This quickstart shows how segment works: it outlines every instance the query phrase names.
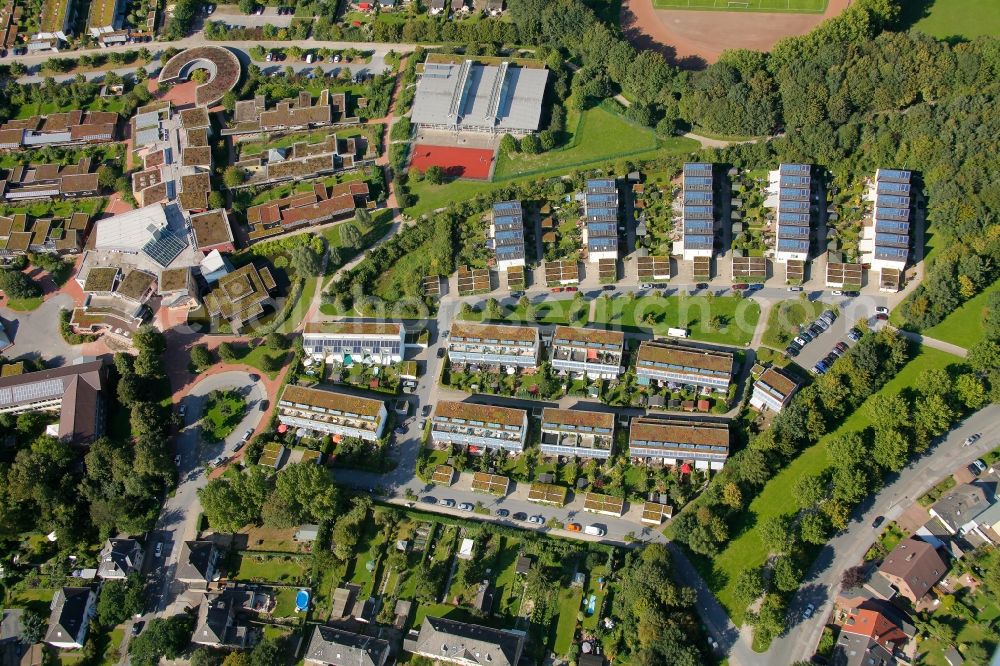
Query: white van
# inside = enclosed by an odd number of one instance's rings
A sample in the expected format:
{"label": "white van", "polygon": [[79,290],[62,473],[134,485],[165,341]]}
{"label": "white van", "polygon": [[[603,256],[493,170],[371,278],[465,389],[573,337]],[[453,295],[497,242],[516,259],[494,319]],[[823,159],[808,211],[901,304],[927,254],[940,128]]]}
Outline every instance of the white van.
{"label": "white van", "polygon": [[306,64],[310,64],[314,61],[314,57],[312,53],[309,53],[306,58]]}
{"label": "white van", "polygon": [[595,525],[586,525],[583,530],[584,533],[589,535],[601,537],[605,536],[606,532],[604,529]]}

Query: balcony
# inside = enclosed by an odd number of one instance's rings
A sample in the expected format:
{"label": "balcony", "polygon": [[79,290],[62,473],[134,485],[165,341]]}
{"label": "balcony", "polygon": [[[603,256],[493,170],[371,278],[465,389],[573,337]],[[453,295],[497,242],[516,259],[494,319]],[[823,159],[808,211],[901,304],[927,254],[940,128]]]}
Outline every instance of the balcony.
{"label": "balcony", "polygon": [[294,418],[317,424],[322,424],[372,432],[377,431],[377,423],[361,419],[354,419],[328,414],[324,414],[313,412],[282,407],[280,413],[281,417]]}

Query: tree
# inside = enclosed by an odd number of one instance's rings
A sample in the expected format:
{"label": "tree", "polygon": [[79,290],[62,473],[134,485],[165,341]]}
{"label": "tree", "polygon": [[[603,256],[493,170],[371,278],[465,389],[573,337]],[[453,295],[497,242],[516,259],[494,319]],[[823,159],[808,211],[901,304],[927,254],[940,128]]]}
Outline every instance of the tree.
{"label": "tree", "polygon": [[440,185],[444,183],[445,179],[445,173],[441,166],[434,165],[427,168],[424,174],[425,177],[428,182],[433,185]]}
{"label": "tree", "polygon": [[[200,647],[193,652],[190,659],[190,666],[219,666],[223,663],[224,657],[223,653],[206,647]],[[238,651],[231,654],[240,654]]]}
{"label": "tree", "polygon": [[214,359],[212,353],[208,350],[206,345],[202,344],[193,345],[190,351],[191,361],[197,369],[204,369],[214,364]]}
{"label": "tree", "polygon": [[793,518],[791,514],[781,514],[767,519],[761,524],[760,535],[762,541],[769,552],[778,553],[787,553],[794,541]]}
{"label": "tree", "polygon": [[292,249],[289,258],[290,265],[296,272],[299,276],[315,277],[321,274],[323,270],[322,256],[314,251],[309,245],[299,245]]}
{"label": "tree", "polygon": [[257,7],[256,0],[239,0],[238,4],[239,10],[243,13],[248,15],[253,13]]}
{"label": "tree", "polygon": [[939,436],[945,432],[951,424],[954,414],[942,396],[935,394],[916,401],[913,417],[916,427],[922,432],[931,437]]}
{"label": "tree", "polygon": [[930,368],[922,371],[918,376],[916,386],[920,392],[927,396],[936,395],[944,397],[950,394],[952,386],[951,380],[946,370],[942,368]]}
{"label": "tree", "polygon": [[489,320],[498,320],[503,318],[503,314],[497,299],[490,297],[485,304],[483,314],[484,319]]}
{"label": "tree", "polygon": [[763,579],[761,570],[758,566],[757,568],[745,568],[741,571],[736,580],[733,593],[734,597],[742,604],[748,605],[757,599],[764,591]]}
{"label": "tree", "polygon": [[140,352],[145,351],[158,356],[162,354],[166,348],[166,344],[164,336],[162,332],[150,325],[145,325],[138,329],[133,336],[133,344]]}
{"label": "tree", "polygon": [[208,204],[210,209],[216,209],[225,208],[226,204],[224,195],[218,191],[213,191],[209,193]]}
{"label": "tree", "polygon": [[822,502],[827,497],[827,484],[821,475],[806,475],[798,478],[793,487],[792,495],[796,500],[800,508],[805,509],[813,508]]}
{"label": "tree", "polygon": [[27,69],[25,65],[20,61],[13,61],[10,66],[10,71],[11,75],[15,78],[19,78],[26,75]]}
{"label": "tree", "polygon": [[20,621],[22,629],[21,641],[25,645],[32,645],[41,642],[44,637],[47,630],[47,619],[38,613],[30,609],[25,609],[22,614]]}
{"label": "tree", "polygon": [[842,590],[847,590],[855,588],[859,588],[864,584],[867,579],[865,566],[859,565],[844,570],[841,577],[840,584]]}
{"label": "tree", "polygon": [[1000,344],[992,340],[983,340],[970,347],[967,359],[968,364],[974,369],[982,373],[987,373],[1000,368]]}
{"label": "tree", "polygon": [[742,493],[739,487],[736,483],[730,482],[723,487],[723,503],[733,509],[738,510],[742,507]]}
{"label": "tree", "polygon": [[898,471],[906,465],[909,454],[909,441],[899,430],[876,430],[872,452],[872,456],[879,465],[890,471]]}
{"label": "tree", "polygon": [[285,662],[285,654],[287,647],[286,641],[282,638],[266,638],[256,644],[250,653],[249,662],[249,666],[282,666]]}
{"label": "tree", "polygon": [[984,406],[989,399],[987,388],[984,382],[979,376],[969,373],[961,374],[956,380],[954,386],[955,394],[964,406],[972,410],[976,410]]}
{"label": "tree", "polygon": [[990,662],[989,652],[985,646],[981,643],[967,643],[962,646],[962,653],[965,660],[971,666],[984,666]]}
{"label": "tree", "polygon": [[237,359],[237,353],[233,345],[228,342],[221,342],[217,349],[219,355],[222,360],[230,362]]}
{"label": "tree", "polygon": [[120,378],[117,386],[116,393],[119,402],[124,406],[129,407],[133,404],[146,398],[146,385],[138,376],[130,372]]}
{"label": "tree", "polygon": [[241,167],[234,165],[227,167],[223,174],[223,181],[227,188],[234,188],[239,186],[244,182],[245,176],[245,170]]}
{"label": "tree", "polygon": [[350,223],[346,223],[340,226],[341,241],[343,246],[357,250],[361,248],[361,244],[362,236],[357,227]]}
{"label": "tree", "polygon": [[287,339],[281,334],[277,332],[270,332],[265,339],[265,346],[269,349],[276,351],[278,351],[287,349]]}
{"label": "tree", "polygon": [[145,378],[155,378],[163,375],[163,369],[160,356],[147,350],[141,350],[135,360],[134,368],[136,375]]}
{"label": "tree", "polygon": [[96,606],[96,616],[102,627],[113,627],[123,622],[130,617],[142,611],[143,603],[143,582],[139,574],[133,574],[123,580],[109,580],[103,584]]}
{"label": "tree", "polygon": [[130,642],[129,649],[130,662],[135,666],[156,666],[162,657],[170,659],[175,659],[181,655],[190,643],[191,633],[193,629],[193,616],[182,614],[165,619],[157,618],[150,620],[145,630]]}
{"label": "tree", "polygon": [[370,212],[365,208],[357,208],[355,211],[355,223],[362,229],[366,230],[371,228],[373,220]]}
{"label": "tree", "polygon": [[800,525],[801,538],[808,543],[819,545],[827,542],[827,522],[823,513],[810,513],[802,517]]}
{"label": "tree", "polygon": [[776,588],[783,592],[791,592],[797,589],[801,583],[802,575],[801,569],[797,567],[791,557],[787,556],[783,556],[776,559],[774,563],[772,575],[772,581]]}
{"label": "tree", "polygon": [[536,154],[541,152],[541,143],[538,137],[533,134],[528,134],[521,138],[520,143],[520,151],[527,154]]}
{"label": "tree", "polygon": [[274,489],[265,505],[265,522],[278,527],[288,527],[307,522],[321,522],[332,519],[336,516],[340,498],[339,493],[329,474],[319,466],[307,462],[287,466],[278,474]]}
{"label": "tree", "polygon": [[0,270],[0,290],[4,291],[10,298],[17,299],[28,299],[40,297],[42,293],[41,287],[29,277],[25,274],[17,270],[8,269],[6,270]]}
{"label": "tree", "polygon": [[499,148],[501,153],[508,155],[514,155],[518,150],[518,144],[516,139],[511,134],[504,134],[500,141]]}

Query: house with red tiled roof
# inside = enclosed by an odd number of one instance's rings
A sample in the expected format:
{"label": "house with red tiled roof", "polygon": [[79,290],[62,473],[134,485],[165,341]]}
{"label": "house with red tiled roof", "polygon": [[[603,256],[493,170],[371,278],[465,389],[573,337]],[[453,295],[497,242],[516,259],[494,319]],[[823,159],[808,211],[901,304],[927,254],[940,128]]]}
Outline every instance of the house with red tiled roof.
{"label": "house with red tiled roof", "polygon": [[900,618],[892,618],[887,614],[875,609],[865,608],[855,608],[850,611],[836,643],[831,663],[840,666],[862,666],[873,664],[884,666],[912,663],[914,655],[914,627]]}

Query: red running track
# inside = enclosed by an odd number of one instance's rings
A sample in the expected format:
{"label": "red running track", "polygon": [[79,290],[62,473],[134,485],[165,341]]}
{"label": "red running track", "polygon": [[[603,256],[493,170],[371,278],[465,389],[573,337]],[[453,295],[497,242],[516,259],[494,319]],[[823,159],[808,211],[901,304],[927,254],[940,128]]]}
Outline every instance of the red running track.
{"label": "red running track", "polygon": [[489,179],[494,156],[494,151],[490,149],[480,149],[422,144],[416,144],[411,154],[410,168],[423,172],[431,166],[440,166],[444,171],[446,176],[450,178],[459,178],[485,180]]}

